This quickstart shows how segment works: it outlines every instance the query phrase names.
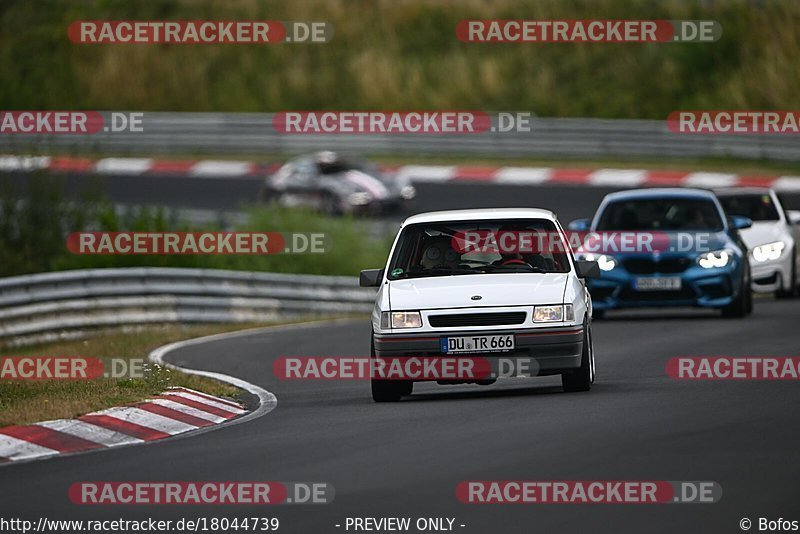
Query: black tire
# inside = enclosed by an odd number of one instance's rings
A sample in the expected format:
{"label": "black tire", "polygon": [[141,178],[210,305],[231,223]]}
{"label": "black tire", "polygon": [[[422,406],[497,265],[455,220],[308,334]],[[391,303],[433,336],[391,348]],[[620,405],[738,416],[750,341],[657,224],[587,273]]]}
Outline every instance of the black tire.
{"label": "black tire", "polygon": [[799,287],[797,282],[796,261],[795,256],[794,258],[795,251],[793,250],[791,251],[793,260],[792,265],[791,274],[790,272],[791,281],[790,290],[779,289],[775,293],[776,298],[781,299],[788,299],[797,298],[798,296]]}
{"label": "black tire", "polygon": [[562,387],[565,392],[578,392],[589,391],[594,381],[594,353],[592,343],[591,330],[591,326],[584,326],[584,339],[581,362],[581,366],[575,370],[561,375],[562,381]]}
{"label": "black tire", "polygon": [[266,187],[262,187],[259,191],[258,195],[258,199],[259,203],[265,203],[267,204],[277,200],[275,192],[271,189]]}
{"label": "black tire", "polygon": [[[400,400],[402,396],[411,394],[413,390],[413,382],[401,380],[383,380],[371,379],[371,393],[374,402],[396,402]],[[371,358],[375,358],[374,339],[371,339]]]}
{"label": "black tire", "polygon": [[[737,296],[732,303],[722,308],[722,317],[727,318],[744,318],[752,309],[752,290],[751,290],[749,277],[745,275],[742,280],[740,289]],[[751,302],[748,304],[748,299]]]}
{"label": "black tire", "polygon": [[341,203],[334,194],[326,191],[322,194],[321,199],[321,211],[327,215],[334,216],[343,214]]}

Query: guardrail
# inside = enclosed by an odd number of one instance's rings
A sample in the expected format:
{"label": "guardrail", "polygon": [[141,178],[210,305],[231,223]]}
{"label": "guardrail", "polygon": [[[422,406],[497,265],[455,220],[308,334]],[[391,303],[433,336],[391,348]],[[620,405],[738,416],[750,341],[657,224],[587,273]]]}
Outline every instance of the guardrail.
{"label": "guardrail", "polygon": [[488,132],[472,135],[420,135],[398,134],[362,135],[286,135],[278,133],[272,126],[272,113],[211,113],[145,112],[141,132],[98,133],[90,135],[0,135],[0,150],[11,153],[48,152],[52,150],[92,153],[137,154],[212,153],[288,155],[317,150],[343,150],[369,154],[435,155],[440,154],[508,156],[566,156],[587,158],[613,156],[641,156],[671,158],[702,157],[726,157],[800,161],[800,146],[797,135],[688,135],[669,132],[665,121],[649,120],[570,119],[535,118],[531,132]]}
{"label": "guardrail", "polygon": [[161,323],[261,322],[293,317],[351,313],[369,313],[373,308],[375,289],[358,287],[358,279],[354,277],[299,275],[219,270],[218,269],[146,268],[88,269],[27,275],[0,279],[0,344],[21,345],[42,340],[73,336],[91,328]]}

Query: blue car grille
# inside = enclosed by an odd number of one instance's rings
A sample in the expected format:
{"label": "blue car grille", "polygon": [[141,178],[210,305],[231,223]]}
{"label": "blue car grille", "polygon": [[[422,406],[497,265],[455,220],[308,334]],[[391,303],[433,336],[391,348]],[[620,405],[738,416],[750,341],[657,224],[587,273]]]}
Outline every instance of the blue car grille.
{"label": "blue car grille", "polygon": [[684,257],[678,258],[665,258],[657,261],[650,258],[629,258],[622,261],[622,265],[629,273],[636,274],[674,274],[684,272],[691,264],[691,259]]}

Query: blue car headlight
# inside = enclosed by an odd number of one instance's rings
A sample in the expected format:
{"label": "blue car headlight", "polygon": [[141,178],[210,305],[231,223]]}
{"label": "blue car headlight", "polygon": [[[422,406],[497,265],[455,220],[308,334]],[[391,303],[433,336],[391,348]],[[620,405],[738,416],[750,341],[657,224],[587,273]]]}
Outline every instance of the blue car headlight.
{"label": "blue car headlight", "polygon": [[584,254],[579,254],[577,259],[585,261],[597,261],[600,269],[607,272],[612,270],[617,266],[617,262],[613,256],[602,254],[596,254],[586,253]]}
{"label": "blue car headlight", "polygon": [[726,266],[733,261],[733,251],[729,249],[724,249],[700,254],[697,259],[697,263],[702,267],[706,269],[717,268],[721,268]]}

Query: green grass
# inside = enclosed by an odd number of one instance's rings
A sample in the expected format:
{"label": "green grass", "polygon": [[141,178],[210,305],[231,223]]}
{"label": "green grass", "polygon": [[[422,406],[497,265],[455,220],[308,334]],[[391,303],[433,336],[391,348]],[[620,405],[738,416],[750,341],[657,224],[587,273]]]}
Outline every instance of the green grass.
{"label": "green grass", "polygon": [[35,173],[30,176],[26,191],[17,191],[8,185],[0,196],[0,258],[0,276],[73,269],[128,267],[141,266],[228,269],[253,271],[357,276],[361,269],[383,265],[391,245],[391,237],[371,237],[370,220],[351,217],[331,217],[305,210],[284,208],[276,205],[253,206],[247,210],[247,222],[234,230],[240,231],[325,234],[326,253],[247,255],[78,255],[70,253],[66,247],[66,237],[69,233],[87,229],[107,231],[195,231],[216,230],[215,225],[196,226],[165,216],[164,212],[156,208],[138,208],[124,216],[118,215],[107,201],[100,196],[85,194],[79,204],[66,202],[61,194],[63,184],[57,176]]}
{"label": "green grass", "polygon": [[[529,110],[541,116],[663,118],[676,109],[797,109],[800,104],[798,57],[800,50],[800,3],[794,0],[705,2],[674,0],[444,0],[436,2],[417,0],[294,0],[288,1],[132,0],[5,0],[0,6],[0,101],[5,109],[105,109],[197,111],[266,111],[320,109],[438,109]],[[226,45],[75,45],[65,37],[69,22],[82,19],[260,19],[328,21],[335,29],[334,39],[328,44]],[[713,19],[722,23],[723,37],[714,44],[636,43],[474,44],[457,41],[454,29],[459,20],[471,18],[590,19]]]}

